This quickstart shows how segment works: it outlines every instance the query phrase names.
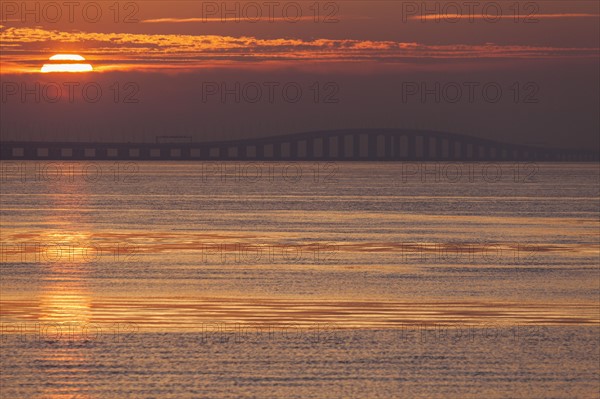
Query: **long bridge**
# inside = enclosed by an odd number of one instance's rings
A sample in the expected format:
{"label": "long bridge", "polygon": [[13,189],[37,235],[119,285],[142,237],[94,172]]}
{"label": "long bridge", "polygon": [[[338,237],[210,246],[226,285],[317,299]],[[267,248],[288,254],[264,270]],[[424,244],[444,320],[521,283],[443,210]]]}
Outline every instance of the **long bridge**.
{"label": "long bridge", "polygon": [[511,144],[451,133],[398,129],[356,129],[349,130],[319,131],[254,139],[206,142],[115,143],[7,141],[0,143],[0,160],[183,160],[282,161],[307,161],[312,160],[335,161],[500,161],[581,162],[600,161],[600,151],[553,149]]}

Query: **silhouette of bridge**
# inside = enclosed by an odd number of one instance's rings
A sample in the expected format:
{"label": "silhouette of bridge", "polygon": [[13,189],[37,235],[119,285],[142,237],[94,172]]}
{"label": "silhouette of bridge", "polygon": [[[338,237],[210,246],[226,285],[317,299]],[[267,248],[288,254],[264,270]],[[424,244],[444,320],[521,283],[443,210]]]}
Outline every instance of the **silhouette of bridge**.
{"label": "silhouette of bridge", "polygon": [[510,144],[458,134],[430,131],[419,131],[403,129],[355,129],[349,130],[320,131],[253,139],[207,142],[165,142],[164,137],[156,143],[112,143],[7,141],[0,144],[0,159],[5,160],[215,160],[306,161],[311,160],[334,161],[546,161],[566,161],[571,162],[596,161],[600,159],[598,151],[555,149]]}

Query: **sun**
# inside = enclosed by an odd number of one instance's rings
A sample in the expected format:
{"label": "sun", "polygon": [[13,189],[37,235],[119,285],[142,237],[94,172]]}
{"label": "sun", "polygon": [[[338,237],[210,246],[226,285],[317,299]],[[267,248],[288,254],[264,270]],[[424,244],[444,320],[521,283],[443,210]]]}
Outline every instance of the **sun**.
{"label": "sun", "polygon": [[52,56],[49,60],[51,63],[44,64],[41,69],[41,73],[64,72],[89,72],[93,71],[92,65],[88,63],[84,63],[81,61],[85,61],[85,58],[80,55],[74,54],[57,54]]}

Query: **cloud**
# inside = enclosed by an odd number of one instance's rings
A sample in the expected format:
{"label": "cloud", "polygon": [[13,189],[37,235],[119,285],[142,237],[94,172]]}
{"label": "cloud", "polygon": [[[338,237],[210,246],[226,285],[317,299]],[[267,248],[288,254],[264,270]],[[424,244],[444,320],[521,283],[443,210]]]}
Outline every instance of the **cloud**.
{"label": "cloud", "polygon": [[258,18],[253,19],[251,18],[230,18],[223,17],[219,18],[203,17],[179,18],[162,18],[141,20],[140,23],[151,23],[155,24],[160,23],[206,23],[217,22],[222,23],[228,21],[232,21],[236,22],[241,21],[252,23],[259,22],[274,22],[285,21],[289,22],[294,21],[294,22],[305,21],[314,21],[315,17],[313,16],[305,16],[299,17],[293,19],[280,17]]}
{"label": "cloud", "polygon": [[436,21],[441,20],[449,21],[456,20],[479,20],[483,19],[493,21],[503,19],[513,20],[516,18],[533,22],[540,19],[555,19],[578,18],[596,18],[600,17],[600,14],[594,13],[553,13],[539,14],[535,13],[530,16],[525,15],[521,16],[509,15],[492,15],[474,14],[476,13],[468,14],[437,13],[433,14],[425,14],[416,16],[412,16],[408,19],[415,20],[421,20],[423,21],[432,20]]}
{"label": "cloud", "polygon": [[385,63],[428,62],[435,60],[531,59],[582,58],[598,58],[598,48],[578,48],[542,46],[488,44],[459,44],[435,45],[413,42],[381,41],[346,39],[322,39],[307,40],[288,38],[264,39],[246,36],[155,34],[70,32],[37,28],[24,28],[6,27],[1,30],[0,49],[3,53],[3,66],[29,62],[32,66],[50,53],[67,50],[85,53],[89,60],[109,60],[112,70],[121,65],[142,64],[149,68],[189,68],[208,63],[288,62],[308,61],[331,62],[350,62],[365,61]]}

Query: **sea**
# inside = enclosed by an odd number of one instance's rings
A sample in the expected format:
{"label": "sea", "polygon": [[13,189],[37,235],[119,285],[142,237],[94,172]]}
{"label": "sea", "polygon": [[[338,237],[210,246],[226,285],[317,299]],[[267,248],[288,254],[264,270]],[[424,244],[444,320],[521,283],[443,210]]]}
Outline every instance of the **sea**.
{"label": "sea", "polygon": [[600,398],[600,168],[597,163],[313,162],[122,162],[4,161],[0,163],[1,182],[0,217],[0,397],[5,398],[485,398]]}

